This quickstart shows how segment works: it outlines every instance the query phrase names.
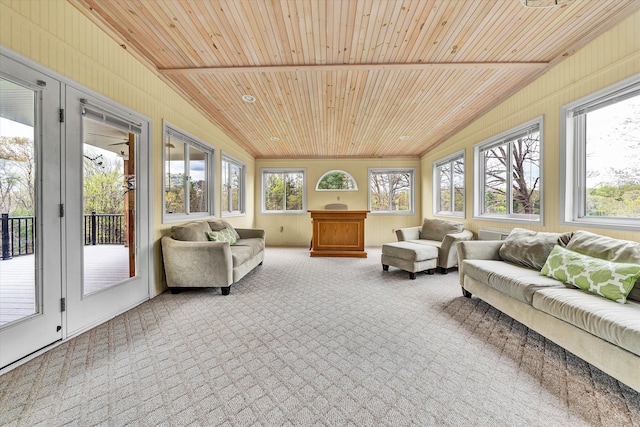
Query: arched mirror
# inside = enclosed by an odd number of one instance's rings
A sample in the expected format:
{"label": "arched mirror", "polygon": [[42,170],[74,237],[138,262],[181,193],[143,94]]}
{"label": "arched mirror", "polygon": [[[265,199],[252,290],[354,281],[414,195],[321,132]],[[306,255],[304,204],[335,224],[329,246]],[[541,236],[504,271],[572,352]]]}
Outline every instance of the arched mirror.
{"label": "arched mirror", "polygon": [[316,191],[357,191],[358,189],[356,181],[349,173],[342,170],[332,170],[323,174],[318,181],[316,185]]}

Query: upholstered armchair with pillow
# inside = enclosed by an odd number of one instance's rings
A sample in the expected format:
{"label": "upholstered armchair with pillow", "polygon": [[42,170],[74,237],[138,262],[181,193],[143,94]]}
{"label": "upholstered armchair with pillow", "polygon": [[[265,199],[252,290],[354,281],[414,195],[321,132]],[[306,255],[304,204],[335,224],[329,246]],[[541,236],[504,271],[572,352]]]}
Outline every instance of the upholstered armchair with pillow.
{"label": "upholstered armchair with pillow", "polygon": [[460,222],[451,221],[429,218],[425,218],[422,226],[402,228],[396,230],[396,234],[398,241],[407,241],[419,245],[426,245],[433,246],[438,248],[438,254],[437,267],[442,273],[446,274],[450,268],[457,267],[458,261],[456,243],[459,241],[473,240],[473,233],[469,230],[464,229],[464,224]]}
{"label": "upholstered armchair with pillow", "polygon": [[195,221],[172,227],[170,235],[162,236],[161,243],[167,285],[174,294],[181,288],[200,287],[220,287],[223,295],[229,295],[230,286],[263,262],[265,234],[264,230],[254,229],[234,229],[227,221],[215,219]]}

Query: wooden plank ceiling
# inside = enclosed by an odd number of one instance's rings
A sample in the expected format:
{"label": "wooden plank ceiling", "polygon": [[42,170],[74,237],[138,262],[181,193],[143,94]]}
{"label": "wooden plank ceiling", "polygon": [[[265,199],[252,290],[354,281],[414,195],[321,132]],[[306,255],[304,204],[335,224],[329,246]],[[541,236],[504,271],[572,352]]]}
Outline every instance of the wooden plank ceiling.
{"label": "wooden plank ceiling", "polygon": [[[640,8],[637,0],[597,1],[575,0],[550,8],[527,8],[517,0],[112,0],[69,0],[191,102],[243,148],[256,158],[341,158],[407,156],[421,156],[604,31]],[[252,95],[257,101],[247,104],[241,96]]]}

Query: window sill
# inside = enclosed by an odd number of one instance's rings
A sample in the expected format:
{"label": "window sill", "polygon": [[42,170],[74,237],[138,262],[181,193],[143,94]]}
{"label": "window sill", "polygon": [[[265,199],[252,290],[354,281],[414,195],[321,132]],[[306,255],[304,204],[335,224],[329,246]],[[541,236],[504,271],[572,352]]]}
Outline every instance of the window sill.
{"label": "window sill", "polygon": [[222,217],[241,217],[246,216],[246,212],[224,212],[224,210],[221,214]]}
{"label": "window sill", "polygon": [[634,232],[640,232],[640,220],[626,219],[620,219],[602,218],[598,219],[594,218],[579,218],[581,219],[566,220],[562,222],[562,225],[578,228],[592,228],[603,229],[622,230]]}
{"label": "window sill", "polygon": [[510,216],[488,215],[474,215],[473,218],[475,220],[481,220],[499,222],[509,222],[519,224],[530,224],[539,226],[544,225],[542,217],[536,216]]}
{"label": "window sill", "polygon": [[372,215],[404,215],[408,216],[411,215],[415,215],[415,211],[370,211],[371,216]]}

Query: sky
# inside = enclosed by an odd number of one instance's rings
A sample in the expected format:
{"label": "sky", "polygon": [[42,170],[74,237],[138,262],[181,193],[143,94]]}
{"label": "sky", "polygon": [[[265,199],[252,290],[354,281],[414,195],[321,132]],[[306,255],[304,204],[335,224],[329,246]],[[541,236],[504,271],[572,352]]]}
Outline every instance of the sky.
{"label": "sky", "polygon": [[[599,172],[598,176],[588,179],[586,187],[592,187],[601,183],[607,182],[616,183],[616,177],[611,169],[623,169],[627,171],[636,171],[636,177],[640,179],[640,171],[637,165],[640,161],[640,95],[623,101],[588,113],[587,120],[587,169]],[[637,121],[631,125],[623,125],[624,121],[630,117],[635,117]],[[630,145],[635,145],[634,150],[630,149]]]}
{"label": "sky", "polygon": [[0,136],[13,137],[25,137],[33,139],[33,127],[16,122],[0,117]]}

